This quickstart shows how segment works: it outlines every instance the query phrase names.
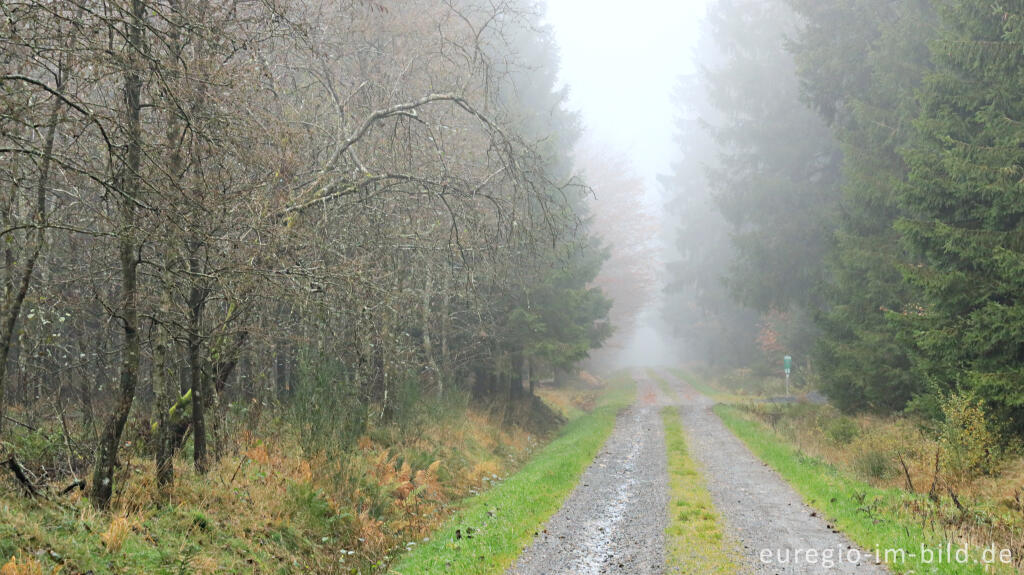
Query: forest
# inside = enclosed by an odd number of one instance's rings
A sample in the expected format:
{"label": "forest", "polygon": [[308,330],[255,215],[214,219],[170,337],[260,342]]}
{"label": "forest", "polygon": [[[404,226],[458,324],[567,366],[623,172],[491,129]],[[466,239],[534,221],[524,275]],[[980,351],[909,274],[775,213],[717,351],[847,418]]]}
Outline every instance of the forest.
{"label": "forest", "polygon": [[682,81],[676,95],[682,156],[661,182],[673,194],[679,258],[670,264],[667,314],[696,357],[724,367],[747,368],[774,375],[781,372],[783,353],[795,357],[795,378],[812,389],[821,388],[837,406],[849,412],[900,413],[942,420],[942,404],[955,397],[981,407],[1005,432],[1024,433],[1024,322],[1024,248],[1020,242],[1024,215],[1024,153],[1021,146],[1024,10],[1014,3],[961,0],[774,0],[764,1],[724,0],[711,5],[696,56],[700,71]]}
{"label": "forest", "polygon": [[[465,405],[467,399],[515,406],[527,401],[537,379],[563,377],[569,368],[610,335],[609,301],[592,282],[607,253],[588,229],[587,186],[575,173],[569,153],[579,131],[554,85],[557,56],[531,2],[307,2],[303,0],[19,2],[3,2],[0,30],[0,207],[3,242],[3,300],[0,325],[0,438],[7,463],[33,491],[43,482],[80,482],[94,507],[104,510],[132,471],[125,458],[153,457],[153,493],[171,498],[184,455],[200,476],[225,455],[239,452],[239,434],[283,419],[309,450],[351,448],[367,429],[405,420],[425,402]],[[35,439],[60,453],[23,464]]]}
{"label": "forest", "polygon": [[[558,42],[568,38],[540,0],[0,0],[0,575],[56,573],[496,573],[605,572],[737,572],[761,544],[800,529],[847,549],[971,540],[972,552],[999,543],[1020,567],[1024,544],[1024,229],[1024,3],[992,0],[692,0],[693,53],[665,56],[690,63],[671,97],[676,138],[661,174],[637,172],[658,162],[603,140],[572,96]],[[672,351],[665,365],[627,365],[644,346]],[[636,62],[636,74],[616,81],[643,83],[659,63]],[[618,122],[645,121],[624,95]],[[642,23],[658,7],[621,7]],[[912,572],[917,563],[886,561],[897,573]],[[601,37],[631,55],[628,39]],[[588,63],[608,75],[609,62]]]}

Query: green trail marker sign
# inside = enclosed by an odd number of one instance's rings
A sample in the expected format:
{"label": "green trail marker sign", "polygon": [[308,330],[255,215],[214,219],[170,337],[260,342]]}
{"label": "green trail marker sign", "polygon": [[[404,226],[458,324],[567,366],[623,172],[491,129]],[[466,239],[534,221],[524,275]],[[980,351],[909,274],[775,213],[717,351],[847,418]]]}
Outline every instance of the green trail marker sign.
{"label": "green trail marker sign", "polygon": [[792,357],[789,355],[784,355],[784,368],[786,379],[786,397],[790,396],[789,381],[792,365]]}

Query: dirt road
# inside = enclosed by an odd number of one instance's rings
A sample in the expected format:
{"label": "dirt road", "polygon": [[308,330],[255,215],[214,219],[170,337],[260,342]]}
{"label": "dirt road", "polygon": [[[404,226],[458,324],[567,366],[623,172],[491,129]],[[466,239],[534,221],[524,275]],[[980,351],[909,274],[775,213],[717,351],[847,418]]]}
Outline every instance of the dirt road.
{"label": "dirt road", "polygon": [[727,535],[745,574],[887,574],[868,551],[860,550],[813,511],[782,478],[760,461],[724,425],[711,410],[713,403],[667,372],[663,375],[672,385],[674,399],[664,396],[650,380],[638,376],[638,402],[619,416],[614,432],[558,513],[549,522],[506,575],[577,575],[610,574],[655,575],[667,572],[664,560],[664,532],[669,498],[664,433],[659,412],[663,405],[677,402],[692,457],[701,465],[713,501],[724,519]]}

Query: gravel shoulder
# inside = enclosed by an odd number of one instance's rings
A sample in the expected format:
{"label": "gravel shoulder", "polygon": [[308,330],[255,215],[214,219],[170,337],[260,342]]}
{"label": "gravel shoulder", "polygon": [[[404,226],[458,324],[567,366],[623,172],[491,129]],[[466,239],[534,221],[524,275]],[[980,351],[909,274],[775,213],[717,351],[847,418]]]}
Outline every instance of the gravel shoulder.
{"label": "gravel shoulder", "polygon": [[507,574],[512,575],[552,575],[633,574],[656,575],[664,573],[664,535],[668,502],[668,484],[664,435],[658,408],[666,401],[651,382],[638,377],[638,401],[618,417],[614,431],[563,506],[549,521]]}
{"label": "gravel shoulder", "polygon": [[773,470],[760,461],[741,441],[732,434],[711,410],[714,402],[691,388],[668,372],[663,375],[672,382],[680,402],[679,408],[687,435],[691,455],[702,467],[712,499],[725,521],[727,534],[738,543],[746,573],[771,574],[881,574],[889,572],[876,564],[874,556],[856,546],[843,535],[835,530],[811,508],[805,504],[799,494]]}

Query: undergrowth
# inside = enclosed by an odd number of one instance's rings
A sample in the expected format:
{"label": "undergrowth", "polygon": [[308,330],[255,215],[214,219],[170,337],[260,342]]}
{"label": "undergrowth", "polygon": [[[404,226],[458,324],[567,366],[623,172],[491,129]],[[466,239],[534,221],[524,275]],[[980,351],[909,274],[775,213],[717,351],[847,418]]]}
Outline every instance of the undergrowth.
{"label": "undergrowth", "polygon": [[[386,425],[367,420],[343,427],[336,433],[356,435],[347,449],[330,448],[320,435],[339,440],[314,417],[309,428],[297,428],[285,418],[265,419],[255,431],[242,424],[232,427],[223,455],[204,477],[192,472],[188,445],[177,457],[175,485],[168,502],[157,501],[152,458],[140,440],[123,448],[111,512],[97,513],[78,489],[64,496],[50,489],[39,499],[26,498],[9,472],[0,473],[0,573],[95,573],[371,573],[383,571],[394,556],[427,537],[453,513],[461,499],[485,491],[519,468],[549,437],[561,418],[533,401],[524,403],[514,419],[524,425],[508,425],[509,414],[466,402],[461,409],[432,410],[429,397]],[[64,436],[52,430],[10,432],[4,450],[16,452],[36,481],[60,486],[67,478],[55,478],[56,455],[65,448],[53,443]],[[545,396],[577,411],[589,406],[600,390],[545,390]],[[240,412],[237,419],[243,423],[248,415]]]}

